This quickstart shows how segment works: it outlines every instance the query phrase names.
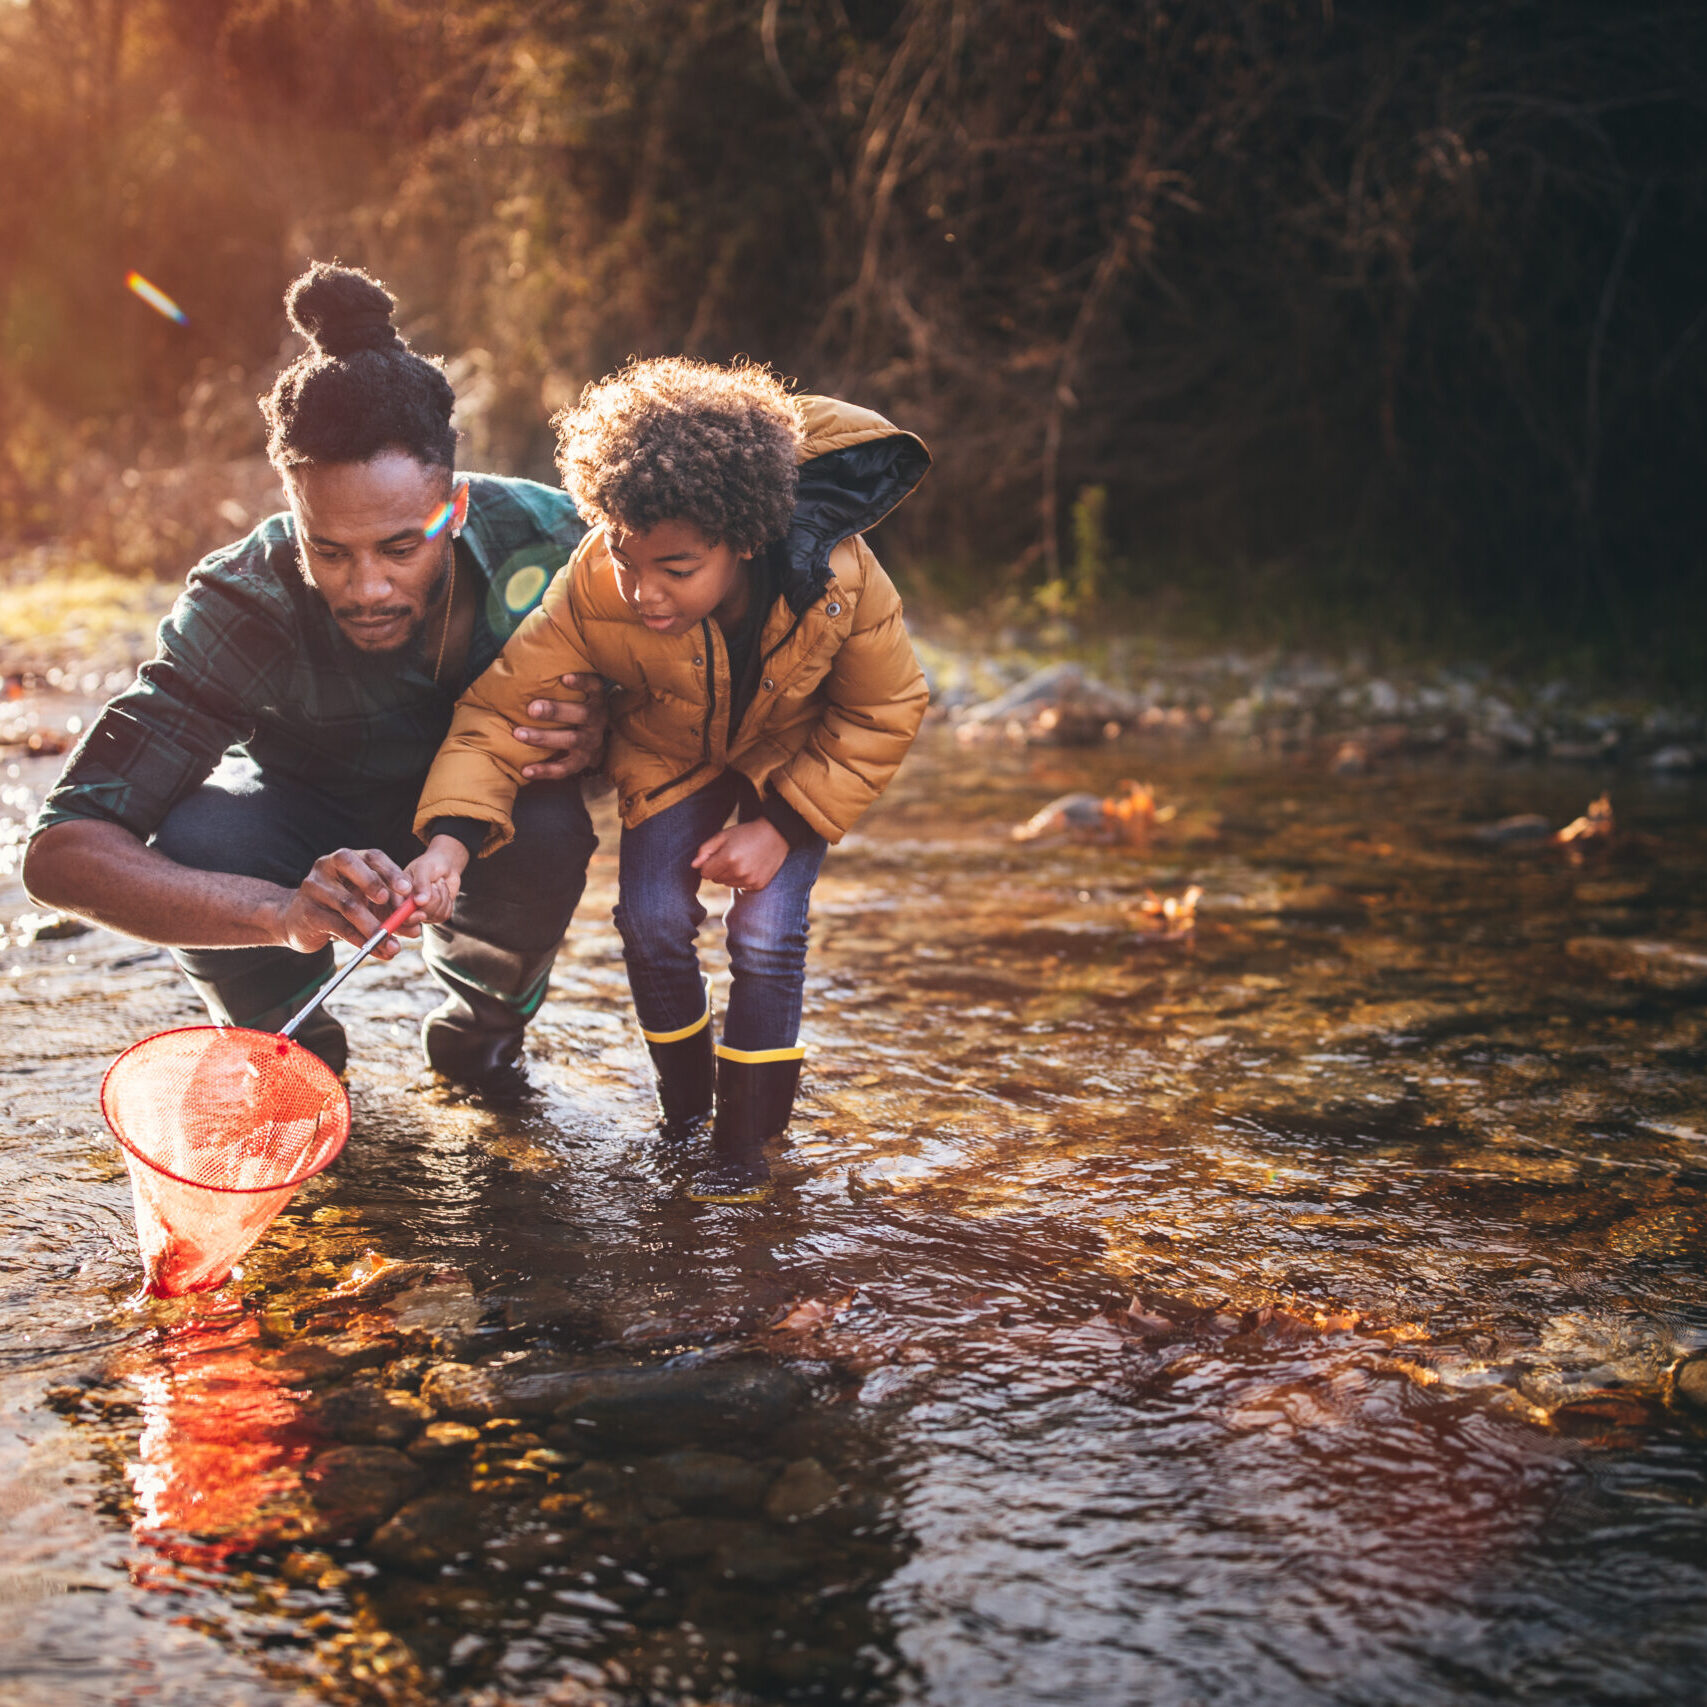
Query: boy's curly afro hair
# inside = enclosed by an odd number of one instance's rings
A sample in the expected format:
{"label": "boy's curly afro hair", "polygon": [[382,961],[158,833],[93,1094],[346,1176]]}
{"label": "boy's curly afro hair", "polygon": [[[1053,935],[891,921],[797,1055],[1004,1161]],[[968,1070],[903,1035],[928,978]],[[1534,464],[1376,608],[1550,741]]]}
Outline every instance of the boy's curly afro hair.
{"label": "boy's curly afro hair", "polygon": [[804,438],[796,410],[782,381],[766,367],[748,363],[724,366],[677,357],[630,361],[620,372],[585,387],[578,406],[555,415],[558,468],[584,519],[642,533],[669,519],[693,523],[706,538],[746,554],[786,534],[795,503],[798,452]]}

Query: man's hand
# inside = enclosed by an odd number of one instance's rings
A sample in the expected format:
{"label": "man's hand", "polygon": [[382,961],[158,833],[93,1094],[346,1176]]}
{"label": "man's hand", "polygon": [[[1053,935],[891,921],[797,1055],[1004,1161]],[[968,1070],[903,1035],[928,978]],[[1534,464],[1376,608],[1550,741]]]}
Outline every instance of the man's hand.
{"label": "man's hand", "polygon": [[527,781],[560,780],[583,771],[596,762],[603,749],[607,724],[607,710],[602,679],[593,673],[569,673],[559,678],[563,686],[582,697],[575,699],[537,699],[528,703],[527,715],[550,725],[544,728],[517,726],[511,731],[519,742],[556,751],[561,757],[528,764],[520,772]]}
{"label": "man's hand", "polygon": [[701,845],[690,864],[705,877],[735,889],[755,891],[763,890],[783,864],[789,852],[789,842],[768,820],[761,818],[720,831]]}
{"label": "man's hand", "polygon": [[[341,849],[316,861],[308,876],[280,908],[271,933],[273,940],[303,953],[310,953],[337,939],[359,947],[378,930],[386,917],[414,892],[409,876],[382,851]],[[393,936],[375,950],[376,959],[392,959],[402,947]],[[401,934],[419,935],[419,917],[400,928]]]}

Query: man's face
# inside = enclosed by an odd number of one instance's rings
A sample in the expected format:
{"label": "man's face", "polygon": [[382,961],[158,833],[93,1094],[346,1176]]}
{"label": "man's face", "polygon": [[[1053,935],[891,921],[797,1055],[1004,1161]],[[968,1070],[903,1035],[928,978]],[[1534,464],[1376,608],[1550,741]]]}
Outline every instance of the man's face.
{"label": "man's face", "polygon": [[680,635],[709,616],[716,616],[726,626],[740,619],[746,608],[749,581],[744,567],[752,553],[739,553],[727,545],[708,541],[693,524],[672,519],[643,532],[626,530],[614,523],[609,527],[607,541],[621,595],[650,631]]}
{"label": "man's face", "polygon": [[452,562],[452,539],[466,514],[467,484],[454,485],[449,470],[424,464],[401,450],[386,450],[367,462],[300,466],[287,472],[284,483],[298,531],[303,576],[325,601],[344,636],[358,649],[373,654],[397,653],[417,638],[430,611],[444,594]]}

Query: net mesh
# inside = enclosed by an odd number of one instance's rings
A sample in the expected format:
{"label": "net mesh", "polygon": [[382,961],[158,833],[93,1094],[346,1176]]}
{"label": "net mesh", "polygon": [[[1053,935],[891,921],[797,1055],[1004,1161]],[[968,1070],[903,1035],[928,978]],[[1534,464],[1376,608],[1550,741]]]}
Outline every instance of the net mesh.
{"label": "net mesh", "polygon": [[148,1289],[166,1297],[219,1285],[300,1185],[335,1159],[349,1134],[350,1111],[345,1089],[330,1068],[303,1047],[273,1034],[233,1028],[197,1027],[163,1033],[133,1046],[111,1066],[102,1087],[102,1110],[126,1154]]}

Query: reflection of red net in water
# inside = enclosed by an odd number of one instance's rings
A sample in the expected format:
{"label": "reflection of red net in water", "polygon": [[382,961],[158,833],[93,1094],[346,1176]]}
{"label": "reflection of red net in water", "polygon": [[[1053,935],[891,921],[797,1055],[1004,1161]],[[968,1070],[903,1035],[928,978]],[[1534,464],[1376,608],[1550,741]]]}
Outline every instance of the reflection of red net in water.
{"label": "reflection of red net in water", "polygon": [[233,1028],[193,1027],[151,1036],[118,1057],[101,1087],[102,1110],[126,1155],[148,1290],[166,1297],[219,1286],[301,1184],[335,1159],[349,1134],[350,1110],[346,1091],[332,1070],[305,1048],[275,1034]]}
{"label": "reflection of red net in water", "polygon": [[[257,1365],[258,1329],[253,1317],[228,1313],[175,1326],[160,1340],[138,1345],[121,1356],[119,1369],[141,1397],[142,1427],[135,1461],[128,1467],[134,1493],[133,1534],[159,1562],[215,1567],[228,1555],[290,1539],[305,1523],[301,1468],[326,1442],[286,1378]],[[157,1580],[170,1586],[170,1571]]]}

